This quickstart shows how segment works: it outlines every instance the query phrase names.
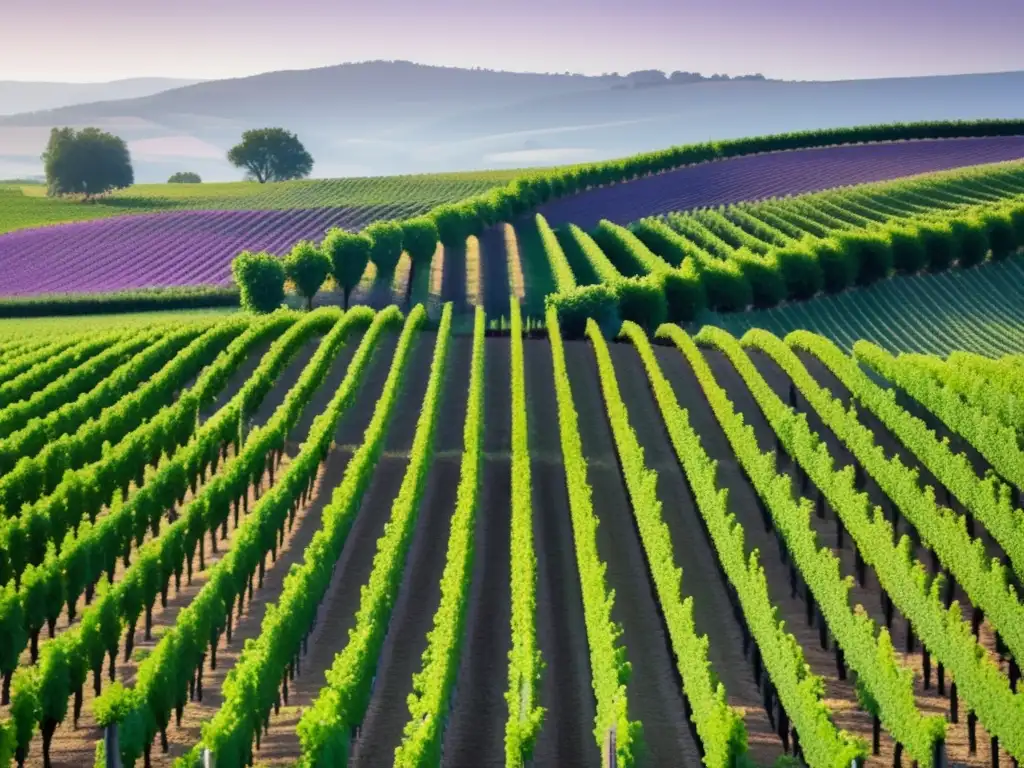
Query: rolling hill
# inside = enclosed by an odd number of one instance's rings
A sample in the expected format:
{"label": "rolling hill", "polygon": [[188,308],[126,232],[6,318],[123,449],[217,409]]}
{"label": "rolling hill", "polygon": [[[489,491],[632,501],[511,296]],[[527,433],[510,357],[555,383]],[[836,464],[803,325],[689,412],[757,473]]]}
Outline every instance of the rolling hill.
{"label": "rolling hill", "polygon": [[873,122],[1024,116],[1024,72],[832,82],[786,82],[766,80],[700,81],[677,86],[631,87],[623,77],[517,73],[422,66],[408,62],[368,62],[316,69],[268,73],[251,77],[206,82],[139,98],[103,102],[0,118],[0,178],[39,172],[39,154],[52,125],[99,125],[129,140],[139,182],[164,181],[174,170],[193,169],[209,180],[235,180],[240,175],[225,162],[224,154],[245,128],[279,124],[298,133],[317,160],[313,175],[320,177],[432,172],[470,168],[503,168],[600,160],[679,143]]}

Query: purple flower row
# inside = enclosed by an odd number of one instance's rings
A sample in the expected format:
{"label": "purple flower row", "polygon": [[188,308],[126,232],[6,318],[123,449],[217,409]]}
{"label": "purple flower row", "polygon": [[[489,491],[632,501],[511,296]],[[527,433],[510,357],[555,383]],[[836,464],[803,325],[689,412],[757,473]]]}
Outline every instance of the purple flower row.
{"label": "purple flower row", "polygon": [[769,153],[689,166],[622,184],[595,189],[547,203],[539,209],[552,226],[570,222],[589,230],[604,218],[623,225],[644,217],[675,211],[811,192],[842,186],[893,179],[922,173],[1024,158],[1024,136],[910,141],[884,144],[869,144]]}
{"label": "purple flower row", "polygon": [[134,215],[20,231],[0,235],[0,296],[25,296],[65,292],[100,292],[147,287],[231,284],[231,260],[243,249],[283,254],[301,239],[320,240],[329,227],[357,229],[373,220],[390,216],[383,208],[322,208],[316,209],[265,211],[195,211]]}

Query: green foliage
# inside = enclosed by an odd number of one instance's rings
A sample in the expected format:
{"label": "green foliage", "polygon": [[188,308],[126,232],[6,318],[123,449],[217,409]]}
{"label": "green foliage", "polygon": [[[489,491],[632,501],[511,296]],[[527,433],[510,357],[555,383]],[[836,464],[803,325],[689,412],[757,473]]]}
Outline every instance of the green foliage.
{"label": "green foliage", "polygon": [[786,293],[790,299],[803,300],[811,298],[821,290],[825,283],[825,275],[818,259],[819,253],[797,246],[790,246],[778,249],[773,252],[774,257],[785,284]]}
{"label": "green foliage", "polygon": [[175,172],[168,180],[167,184],[198,184],[202,182],[202,180],[199,174],[192,172]]}
{"label": "green foliage", "polygon": [[741,249],[735,253],[731,260],[737,265],[746,283],[750,286],[753,305],[758,308],[774,307],[786,298],[786,283],[776,262],[755,254],[749,251]]}
{"label": "green foliage", "polygon": [[988,254],[990,247],[988,236],[984,222],[977,217],[969,215],[949,221],[955,243],[955,251],[958,257],[958,265],[962,268],[968,268],[984,262]]}
{"label": "green foliage", "polygon": [[314,297],[332,271],[333,265],[332,258],[310,241],[301,241],[293,247],[289,254],[284,259],[285,275],[295,286],[299,294],[307,299],[307,309],[311,310]]}
{"label": "green foliage", "polygon": [[520,768],[530,761],[537,736],[541,728],[546,710],[538,704],[541,673],[544,666],[538,646],[536,619],[536,595],[537,561],[534,545],[531,469],[522,317],[518,301],[510,301],[511,321],[511,342],[510,346],[512,434],[511,491],[511,623],[512,645],[509,658],[509,686],[505,696],[509,712],[505,733],[506,768]]}
{"label": "green foliage", "polygon": [[[888,631],[877,627],[861,606],[852,609],[849,591],[853,583],[842,578],[840,564],[829,548],[820,546],[811,521],[812,508],[807,499],[795,499],[789,479],[779,474],[773,455],[761,452],[754,431],[733,408],[724,390],[717,386],[711,401],[732,447],[786,543],[787,550],[810,589],[837,644],[843,649],[845,662],[857,673],[858,691],[867,696],[888,731],[923,765],[930,765],[934,744],[945,737],[945,723],[941,717],[923,717],[916,707],[913,672],[899,664]],[[808,427],[805,417],[788,408],[772,389],[734,338],[712,326],[706,326],[696,340],[722,350],[729,358],[764,413],[783,448],[816,485],[844,521],[863,511],[863,506],[846,506],[851,495],[850,472],[835,472],[828,449]],[[744,336],[744,344],[768,350],[772,358],[789,355],[781,364],[788,371],[801,364],[781,342],[763,331],[753,331]]]}
{"label": "green foliage", "polygon": [[608,590],[605,578],[606,565],[601,560],[597,549],[596,532],[598,521],[593,511],[590,486],[578,425],[579,418],[574,405],[558,317],[554,308],[549,307],[546,316],[553,361],[560,437],[576,557],[582,595],[596,711],[593,735],[598,747],[602,747],[608,732],[614,728],[616,735],[617,765],[629,768],[634,764],[634,742],[640,735],[640,724],[629,720],[626,685],[631,674],[631,667],[619,642],[623,630],[610,618],[614,597]]}
{"label": "green foliage", "polygon": [[[589,324],[588,333],[596,357],[605,407],[641,541],[662,612],[665,617],[674,657],[705,753],[704,764],[710,768],[742,765],[747,747],[747,735],[741,713],[728,705],[726,691],[716,678],[707,656],[708,638],[697,636],[693,615],[693,600],[680,598],[681,569],[676,565],[670,532],[662,516],[662,505],[657,496],[657,474],[646,466],[643,449],[629,420],[629,414],[618,387],[612,360],[603,337],[595,324]],[[651,376],[651,385],[665,397],[664,386],[670,386],[661,378],[653,352],[641,327],[627,321],[623,326],[623,334],[633,342]]]}
{"label": "green foliage", "polygon": [[[331,566],[340,554],[384,446],[416,332],[425,320],[425,310],[417,305],[406,320],[389,372],[361,445],[346,465],[344,476],[321,515],[321,525],[304,551],[302,564],[294,565],[274,608],[265,614],[258,639],[246,645],[223,685],[224,702],[215,717],[203,726],[202,744],[212,749],[219,763],[238,764],[249,758],[252,742],[277,699],[288,665],[299,651],[302,640],[316,616],[317,608],[331,582]],[[265,494],[242,528],[243,545],[236,544],[217,565],[203,591],[208,595],[189,606],[189,619],[201,628],[195,632],[169,633],[160,644],[167,642],[169,651],[175,649],[173,637],[178,636],[202,647],[210,635],[201,629],[221,627],[225,610],[219,596],[239,597],[263,557],[272,549],[274,538],[260,535],[263,530],[280,531],[294,519],[294,504],[314,480],[335,436],[338,421],[354,398],[380,333],[402,319],[397,309],[393,306],[377,314],[350,364],[344,381],[325,411],[314,422],[311,435],[288,468],[286,475]],[[198,653],[176,649],[176,663],[201,664]],[[187,684],[183,676],[174,694],[182,701],[187,700]],[[293,399],[299,413],[309,395],[302,392]],[[178,626],[186,631],[189,625],[179,615]],[[330,365],[323,365],[321,379]]]}
{"label": "green foliage", "polygon": [[52,128],[46,149],[42,155],[49,195],[83,194],[87,197],[130,186],[135,182],[127,144],[121,139],[97,128],[84,128],[77,131],[73,128]]}
{"label": "green foliage", "polygon": [[1018,249],[1023,241],[1018,240],[1012,220],[1004,211],[996,209],[985,211],[979,215],[981,224],[984,228],[993,260],[1004,260]]}
{"label": "green foliage", "polygon": [[438,229],[433,219],[427,216],[422,216],[404,220],[401,224],[403,245],[412,262],[414,269],[422,268],[429,269],[439,241],[439,234]]}
{"label": "green foliage", "polygon": [[352,290],[357,286],[365,271],[370,259],[372,241],[364,234],[351,233],[339,228],[333,228],[327,232],[321,247],[322,251],[331,259],[333,277],[344,294],[344,308],[348,308]]}
{"label": "green foliage", "polygon": [[546,298],[546,306],[554,312],[561,328],[567,338],[573,339],[582,337],[585,332],[587,320],[593,318],[610,333],[614,333],[620,323],[618,296],[612,288],[603,284],[596,284],[577,288],[569,292],[552,294]]}
{"label": "green foliage", "polygon": [[395,752],[394,766],[401,768],[418,768],[440,764],[444,725],[459,665],[473,567],[475,522],[480,502],[484,417],[485,353],[485,314],[481,306],[475,312],[472,355],[459,482],[447,546],[445,565],[440,584],[441,597],[422,657],[422,667],[413,677],[413,689],[407,700],[410,717],[404,729],[402,740]]}
{"label": "green foliage", "polygon": [[915,274],[929,265],[930,260],[924,239],[916,225],[891,225],[886,228],[891,245],[893,257],[893,265],[896,271],[903,274]]}
{"label": "green foliage", "polygon": [[232,260],[232,275],[240,290],[241,304],[246,310],[258,313],[269,313],[280,307],[284,299],[285,267],[281,260],[271,254],[263,252],[259,253],[244,251]]}
{"label": "green foliage", "polygon": [[856,284],[862,286],[868,285],[889,276],[893,266],[893,254],[889,238],[881,233],[876,233],[865,231],[846,231],[837,233],[834,237],[840,248],[844,250],[851,262],[857,265]]}
{"label": "green foliage", "polygon": [[305,178],[311,173],[314,162],[312,157],[306,150],[295,134],[280,128],[250,129],[243,133],[241,142],[230,149],[226,157],[231,164],[246,171],[247,175],[261,184],[268,182],[275,182]]}
{"label": "green foliage", "polygon": [[[569,293],[577,287],[577,282],[563,249],[556,235],[542,215],[538,213],[535,217],[535,222],[543,250],[554,279],[555,287],[559,293]],[[582,328],[578,333],[582,334]]]}
{"label": "green foliage", "polygon": [[927,261],[926,266],[931,272],[939,272],[947,269],[959,259],[959,252],[951,223],[943,221],[924,221],[918,225],[918,234],[925,252]]}
{"label": "green foliage", "polygon": [[363,230],[363,234],[371,240],[370,259],[376,266],[379,275],[388,276],[393,274],[403,251],[403,231],[400,225],[392,221],[379,221],[371,224]]}
{"label": "green foliage", "polygon": [[[958,692],[1005,749],[1015,754],[1024,749],[1024,706],[1010,688],[1008,680],[980,646],[956,602],[948,609],[943,602],[944,578],[929,579],[924,565],[912,559],[908,537],[897,542],[892,526],[878,508],[871,514],[866,495],[853,490],[852,469],[844,470],[847,503],[836,507],[837,496],[828,499],[838,512],[859,504],[858,514],[843,513],[843,521],[866,563],[872,567],[882,586],[923,643],[957,680]],[[941,551],[942,561],[968,578],[967,568],[974,569],[972,599],[987,595],[993,609],[1012,607],[998,561],[988,571],[981,543],[965,544],[966,521],[942,509],[923,530],[920,517],[908,503],[923,496],[934,509],[934,491],[929,487],[922,493],[915,476],[896,459],[887,460],[883,451],[875,445],[873,432],[863,424],[800,366],[789,363],[795,356],[775,356],[794,378],[803,395],[808,398],[830,428],[851,450],[859,461],[875,466],[874,478],[886,483],[903,483],[904,491],[896,492],[894,484],[886,493],[895,493],[902,509],[916,520],[915,527],[931,536],[929,545]],[[867,407],[892,430],[907,418],[891,393],[876,385],[854,361],[821,336],[799,330],[786,337],[787,345],[811,352],[822,361],[863,406]],[[1001,621],[1002,626],[1015,633],[1019,628]],[[870,346],[860,350],[867,360]]]}
{"label": "green foliage", "polygon": [[654,329],[666,320],[668,309],[663,283],[660,275],[656,274],[646,277],[623,278],[614,285],[618,300],[619,315],[624,320],[633,321],[647,329]]}
{"label": "green foliage", "polygon": [[405,564],[433,457],[436,429],[440,416],[440,403],[450,341],[452,306],[447,303],[442,312],[426,392],[413,439],[410,462],[391,510],[391,518],[378,544],[369,581],[363,588],[354,627],[345,646],[337,655],[327,675],[327,684],[303,716],[297,728],[302,748],[301,764],[308,766],[335,764],[347,761],[348,740],[351,728],[361,722],[369,704],[374,673],[390,620],[392,607],[403,578]]}

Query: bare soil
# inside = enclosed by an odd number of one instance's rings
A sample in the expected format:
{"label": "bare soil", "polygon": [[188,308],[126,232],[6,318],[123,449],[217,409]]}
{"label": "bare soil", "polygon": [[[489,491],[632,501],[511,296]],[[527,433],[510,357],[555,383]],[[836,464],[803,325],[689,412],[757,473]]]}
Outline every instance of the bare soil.
{"label": "bare soil", "polygon": [[534,536],[537,559],[537,623],[538,645],[545,666],[541,674],[540,703],[547,711],[535,746],[534,761],[536,766],[597,766],[600,761],[598,747],[593,734],[596,714],[583,605],[561,452],[551,350],[547,342],[525,341],[524,354],[534,515]]}
{"label": "bare soil", "polygon": [[[682,568],[681,598],[693,597],[695,630],[709,639],[708,657],[714,672],[725,686],[729,704],[742,711],[748,734],[748,747],[751,758],[759,765],[771,765],[783,751],[781,741],[772,728],[748,660],[744,658],[742,629],[731,609],[726,578],[717,561],[714,548],[704,530],[704,524],[666,430],[641,360],[633,345],[615,344],[610,347],[620,389],[645,454],[647,465],[658,472],[658,494],[663,504],[662,515],[670,531],[676,564]],[[689,373],[680,354],[673,365],[663,365],[666,376],[681,377]]]}
{"label": "bare soil", "polygon": [[455,247],[445,246],[444,250],[441,298],[442,303],[452,302],[454,313],[463,313],[469,309],[467,293],[466,268],[466,249],[465,245]]}
{"label": "bare soil", "polygon": [[587,342],[567,342],[566,360],[577,410],[581,415],[579,423],[584,453],[589,465],[588,477],[593,489],[593,506],[599,521],[597,532],[598,552],[607,566],[608,589],[615,591],[612,618],[623,627],[622,643],[633,668],[627,686],[630,719],[639,720],[643,727],[643,743],[636,745],[639,765],[700,765],[700,749],[689,728],[682,688],[636,526],[627,492],[618,467],[617,454],[606,413],[593,352]]}
{"label": "bare soil", "polygon": [[441,406],[443,415],[435,439],[435,457],[429,474],[400,588],[378,664],[375,686],[366,715],[353,744],[351,766],[389,765],[410,714],[404,703],[412,688],[412,677],[422,666],[421,657],[427,646],[427,634],[433,625],[433,618],[440,601],[440,581],[444,568],[450,522],[454,510],[461,465],[462,433],[465,418],[472,345],[470,337],[452,338]]}
{"label": "bare soil", "polygon": [[466,627],[451,714],[445,735],[443,765],[452,768],[480,766],[504,767],[504,729],[509,710],[504,697],[507,688],[511,630],[510,544],[511,536],[511,394],[510,339],[497,337],[486,345],[483,459],[481,498],[475,525],[473,562]]}
{"label": "bare soil", "polygon": [[277,716],[272,716],[269,732],[261,742],[260,761],[266,763],[294,760],[300,750],[296,727],[305,709],[315,701],[326,681],[326,673],[347,643],[350,630],[354,627],[363,585],[368,582],[377,548],[377,541],[382,535],[408,466],[408,454],[428,380],[435,336],[430,334],[419,340],[412,351],[403,388],[386,438],[385,453],[378,463],[340,556],[320,612],[322,617],[307,642],[308,652],[303,655],[301,671],[290,685],[288,707]]}
{"label": "bare soil", "polygon": [[501,225],[488,227],[480,237],[480,266],[483,285],[484,307],[487,317],[509,317],[509,298],[511,291],[508,269],[504,230]]}

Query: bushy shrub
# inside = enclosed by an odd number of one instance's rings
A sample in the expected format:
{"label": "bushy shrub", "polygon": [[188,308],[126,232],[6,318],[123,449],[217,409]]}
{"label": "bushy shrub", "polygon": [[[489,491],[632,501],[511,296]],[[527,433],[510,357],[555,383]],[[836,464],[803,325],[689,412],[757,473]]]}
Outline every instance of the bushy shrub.
{"label": "bushy shrub", "polygon": [[190,172],[177,172],[170,176],[167,183],[170,184],[197,184],[201,183],[201,178],[198,173]]}
{"label": "bushy shrub", "polygon": [[331,273],[333,265],[330,257],[314,244],[308,241],[302,241],[296,244],[284,260],[285,273],[288,279],[292,281],[298,293],[307,299],[307,308],[312,309],[313,298]]}
{"label": "bushy shrub", "polygon": [[666,321],[668,310],[665,292],[660,275],[650,275],[642,277],[624,278],[614,286],[618,298],[619,314],[623,321],[630,320],[651,332]]}
{"label": "bushy shrub", "polygon": [[232,263],[232,272],[235,280],[239,287],[241,305],[247,310],[260,313],[267,313],[279,308],[284,298],[285,269],[281,260],[271,254],[263,252],[257,253],[245,251],[235,257]]}
{"label": "bushy shrub", "polygon": [[775,306],[786,298],[787,290],[780,270],[776,262],[767,260],[745,249],[740,249],[734,254],[733,259],[751,287],[753,305],[758,308],[767,308]]}
{"label": "bushy shrub", "polygon": [[918,224],[918,232],[926,257],[926,267],[933,272],[939,272],[948,269],[959,257],[957,240],[951,227],[946,221],[925,221]]}
{"label": "bushy shrub", "polygon": [[753,301],[753,290],[737,263],[732,261],[708,259],[704,261],[695,262],[706,293],[708,307],[713,310],[723,312],[744,311]]}
{"label": "bushy shrub", "polygon": [[896,271],[903,274],[914,274],[922,270],[928,265],[929,258],[919,228],[912,224],[891,224],[885,228],[891,244],[893,259],[893,265]]}
{"label": "bushy shrub", "polygon": [[983,213],[979,216],[980,222],[984,227],[993,260],[1004,260],[1017,250],[1017,241],[1012,220],[1002,210],[991,210]]}
{"label": "bushy shrub", "polygon": [[667,305],[668,320],[676,323],[693,321],[706,306],[707,300],[705,288],[692,257],[686,257],[679,268],[666,271],[662,274],[663,284]]}
{"label": "bushy shrub", "polygon": [[814,253],[798,245],[794,245],[776,249],[773,254],[784,281],[787,295],[789,299],[809,299],[818,293],[822,288],[824,281],[823,271]]}
{"label": "bushy shrub", "polygon": [[615,291],[610,286],[603,284],[595,284],[577,288],[568,292],[551,294],[546,297],[545,304],[555,309],[562,334],[567,338],[580,338],[585,335],[587,318],[594,318],[606,333],[614,332],[620,323],[618,311],[618,299]]}
{"label": "bushy shrub", "polygon": [[462,210],[452,204],[446,204],[436,207],[430,214],[433,219],[438,230],[440,241],[447,246],[464,243],[468,234]]}
{"label": "bushy shrub", "polygon": [[832,238],[827,238],[813,243],[813,252],[821,270],[823,279],[822,286],[825,292],[833,294],[841,292],[855,283],[857,272],[857,265],[846,250]]}
{"label": "bushy shrub", "polygon": [[371,224],[362,231],[371,241],[370,260],[374,262],[379,275],[386,276],[393,274],[403,251],[403,228],[395,221],[379,221]]}
{"label": "bushy shrub", "polygon": [[345,309],[348,308],[351,292],[361,279],[369,261],[372,242],[366,235],[348,232],[338,228],[333,228],[327,232],[321,247],[324,253],[330,258],[332,265],[332,273],[338,286],[343,292]]}
{"label": "bushy shrub", "polygon": [[856,266],[856,285],[867,285],[888,277],[892,270],[893,254],[889,239],[883,232],[854,231],[837,233],[835,239],[841,249],[845,250],[847,256]]}
{"label": "bushy shrub", "polygon": [[1024,247],[1024,203],[1016,203],[1007,206],[1006,212],[1014,231],[1015,240],[1017,248]]}
{"label": "bushy shrub", "polygon": [[438,229],[433,219],[427,216],[420,216],[402,222],[403,236],[403,246],[415,268],[422,264],[429,266],[436,250],[439,239]]}
{"label": "bushy shrub", "polygon": [[985,261],[990,247],[985,224],[975,217],[959,217],[950,221],[950,227],[952,231],[960,268],[969,268]]}

